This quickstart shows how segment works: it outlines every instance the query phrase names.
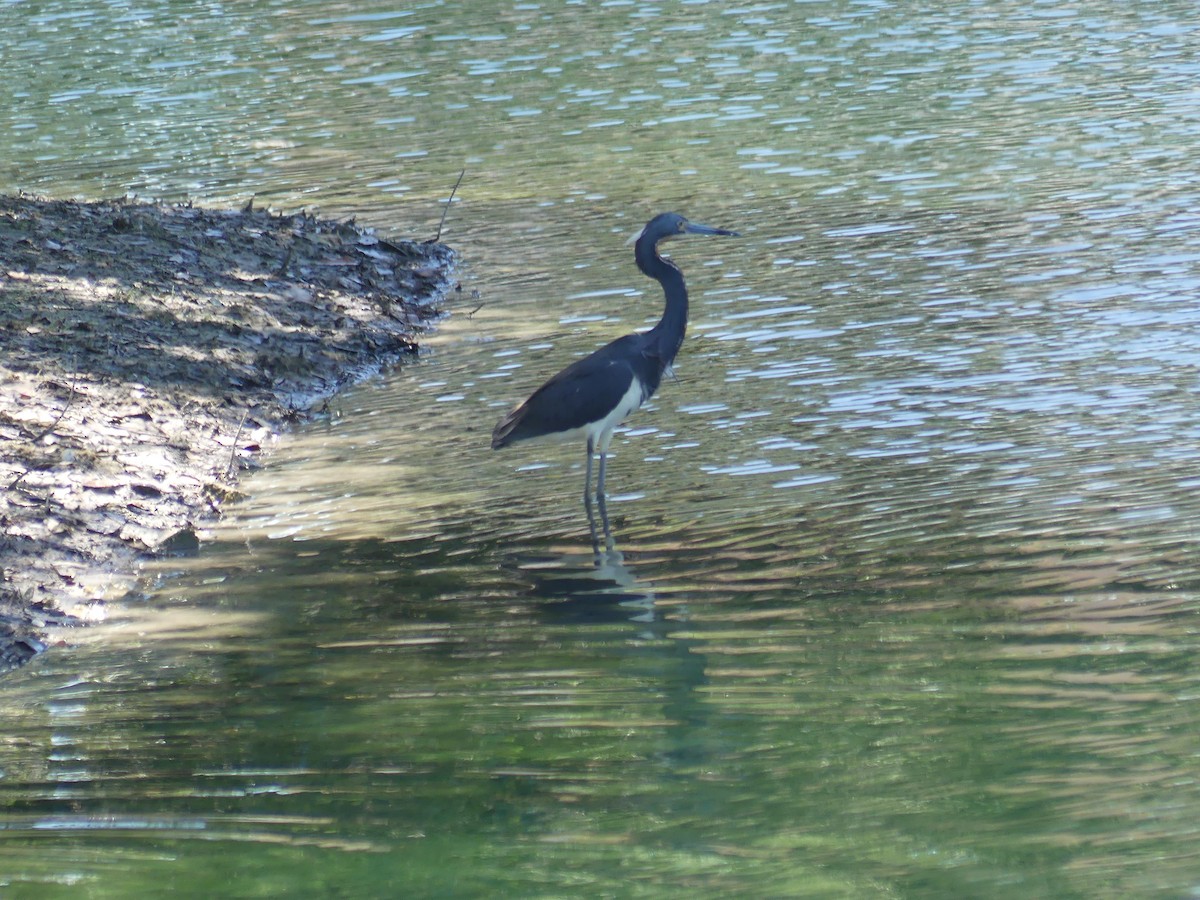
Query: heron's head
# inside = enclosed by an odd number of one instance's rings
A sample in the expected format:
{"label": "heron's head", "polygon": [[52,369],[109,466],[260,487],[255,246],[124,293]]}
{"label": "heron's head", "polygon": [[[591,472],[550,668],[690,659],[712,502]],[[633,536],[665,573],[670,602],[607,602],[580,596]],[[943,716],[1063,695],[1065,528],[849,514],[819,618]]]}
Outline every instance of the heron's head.
{"label": "heron's head", "polygon": [[687,234],[696,234],[738,236],[736,232],[691,222],[678,213],[669,212],[658,215],[651,219],[638,235],[631,239],[630,243],[646,244],[652,247],[663,240]]}

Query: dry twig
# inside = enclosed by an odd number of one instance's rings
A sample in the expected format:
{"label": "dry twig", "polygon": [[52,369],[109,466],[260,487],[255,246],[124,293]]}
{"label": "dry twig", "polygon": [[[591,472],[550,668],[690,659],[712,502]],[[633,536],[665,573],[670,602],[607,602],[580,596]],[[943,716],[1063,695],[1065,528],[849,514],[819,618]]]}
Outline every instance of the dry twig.
{"label": "dry twig", "polygon": [[436,233],[433,242],[440,241],[443,229],[447,215],[456,193],[465,175],[465,169],[462,169],[448,199],[444,210]]}

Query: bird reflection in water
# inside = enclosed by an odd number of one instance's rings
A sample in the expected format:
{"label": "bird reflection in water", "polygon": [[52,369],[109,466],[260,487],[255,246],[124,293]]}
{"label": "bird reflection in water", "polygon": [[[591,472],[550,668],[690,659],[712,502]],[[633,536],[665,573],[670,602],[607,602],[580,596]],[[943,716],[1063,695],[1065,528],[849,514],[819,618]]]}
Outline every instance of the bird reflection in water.
{"label": "bird reflection in water", "polygon": [[[561,370],[503,418],[494,429],[491,445],[494,450],[515,442],[550,435],[579,434],[586,437],[587,456],[584,499],[597,566],[603,563],[595,512],[598,508],[606,553],[617,553],[607,512],[605,485],[607,453],[615,428],[654,394],[683,343],[688,318],[688,297],[682,271],[657,251],[661,241],[686,234],[737,236],[735,232],[693,223],[677,213],[663,213],[651,219],[635,240],[635,262],[642,273],[658,281],[664,290],[665,308],[659,322],[647,331],[623,336]],[[599,463],[594,493],[592,487],[593,462],[598,453]]]}
{"label": "bird reflection in water", "polygon": [[587,558],[580,554],[523,560],[519,565],[526,576],[533,576],[532,593],[535,597],[554,602],[543,608],[543,612],[553,612],[554,619],[570,621],[614,621],[653,622],[655,618],[655,598],[651,586],[641,582],[625,564],[624,555],[618,550],[612,549]]}

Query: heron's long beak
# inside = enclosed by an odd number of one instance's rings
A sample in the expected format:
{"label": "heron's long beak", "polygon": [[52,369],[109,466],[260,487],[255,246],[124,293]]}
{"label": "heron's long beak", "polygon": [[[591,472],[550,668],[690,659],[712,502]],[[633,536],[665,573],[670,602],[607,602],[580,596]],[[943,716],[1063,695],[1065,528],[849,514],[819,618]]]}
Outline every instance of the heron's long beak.
{"label": "heron's long beak", "polygon": [[687,233],[710,235],[732,236],[736,237],[740,234],[733,231],[695,223],[689,222],[684,225],[683,230]]}
{"label": "heron's long beak", "polygon": [[[692,233],[697,234],[731,236],[737,237],[741,235],[736,232],[695,223],[687,222],[682,227],[682,233]],[[642,236],[646,232],[644,228],[632,236],[625,243],[626,246],[630,246],[636,243]],[[669,233],[666,238],[673,237]]]}

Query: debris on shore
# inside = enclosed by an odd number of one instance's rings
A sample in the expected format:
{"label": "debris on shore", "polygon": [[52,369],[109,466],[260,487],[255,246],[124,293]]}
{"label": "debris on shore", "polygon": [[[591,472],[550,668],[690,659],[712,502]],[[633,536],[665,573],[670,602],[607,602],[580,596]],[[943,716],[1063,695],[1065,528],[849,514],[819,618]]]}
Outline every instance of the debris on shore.
{"label": "debris on shore", "polygon": [[302,418],[340,388],[417,349],[415,338],[436,316],[450,284],[453,254],[441,243],[388,240],[352,222],[247,209],[236,211],[130,201],[80,202],[0,195],[0,671],[18,665],[45,648],[47,627],[84,623],[134,586],[140,562],[152,555],[188,551],[225,501],[237,496],[237,479],[288,423]]}

